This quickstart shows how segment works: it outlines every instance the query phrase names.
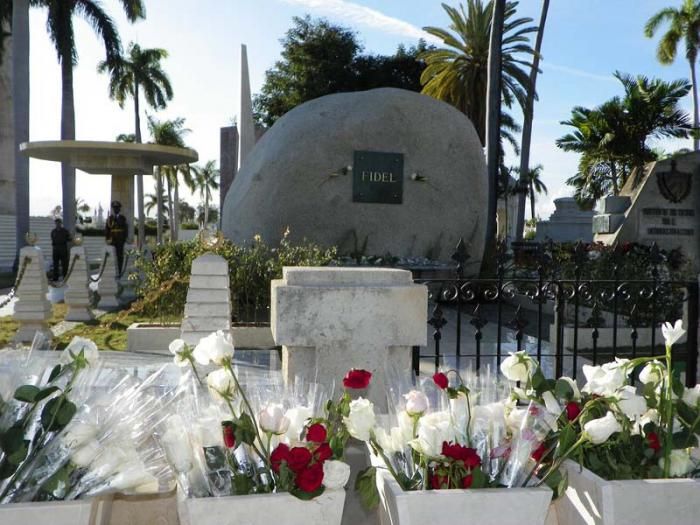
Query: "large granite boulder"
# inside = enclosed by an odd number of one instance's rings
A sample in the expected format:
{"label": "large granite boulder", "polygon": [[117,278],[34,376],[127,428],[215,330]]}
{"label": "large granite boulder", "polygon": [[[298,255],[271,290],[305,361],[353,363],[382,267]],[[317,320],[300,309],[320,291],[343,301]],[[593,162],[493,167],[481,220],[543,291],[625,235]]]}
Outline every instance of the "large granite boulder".
{"label": "large granite boulder", "polygon": [[[472,265],[482,258],[487,202],[487,176],[483,150],[473,126],[468,118],[451,106],[424,95],[398,89],[383,88],[370,91],[330,95],[307,102],[286,114],[263,136],[236,177],[225,199],[223,214],[223,230],[227,237],[238,243],[248,242],[256,233],[269,243],[277,243],[288,227],[292,241],[306,239],[330,246],[335,245],[345,252],[448,260],[461,236],[465,240]],[[352,169],[354,154],[360,150],[403,154],[403,190],[395,192],[401,203],[353,202],[353,179],[360,172]]]}

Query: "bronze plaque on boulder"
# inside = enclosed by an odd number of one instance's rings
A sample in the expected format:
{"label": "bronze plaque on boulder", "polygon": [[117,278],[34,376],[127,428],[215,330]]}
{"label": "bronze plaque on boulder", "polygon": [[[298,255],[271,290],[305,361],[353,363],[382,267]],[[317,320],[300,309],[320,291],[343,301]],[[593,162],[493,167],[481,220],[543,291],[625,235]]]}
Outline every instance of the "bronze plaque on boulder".
{"label": "bronze plaque on boulder", "polygon": [[365,151],[355,151],[353,165],[353,202],[397,204],[402,204],[403,186],[403,154]]}

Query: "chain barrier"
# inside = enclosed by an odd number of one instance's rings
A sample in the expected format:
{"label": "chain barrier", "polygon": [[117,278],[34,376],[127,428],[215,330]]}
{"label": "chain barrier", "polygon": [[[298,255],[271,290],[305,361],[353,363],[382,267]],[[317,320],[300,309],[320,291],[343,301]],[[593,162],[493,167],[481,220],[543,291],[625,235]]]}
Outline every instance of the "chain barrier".
{"label": "chain barrier", "polygon": [[103,259],[101,267],[97,277],[93,278],[92,276],[88,276],[90,281],[94,283],[97,283],[101,278],[103,274],[106,267],[107,261],[110,255],[110,252],[106,251],[104,254],[104,259]]}
{"label": "chain barrier", "polygon": [[20,285],[24,276],[26,269],[31,262],[31,257],[24,257],[21,267],[14,284],[12,288],[5,299],[0,302],[0,308],[4,308],[16,296],[16,292]]}
{"label": "chain barrier", "polygon": [[131,255],[131,251],[127,251],[129,252],[126,252],[122,266],[117,277],[117,279],[121,279],[128,266],[129,259]]}
{"label": "chain barrier", "polygon": [[55,281],[50,281],[49,284],[51,287],[58,289],[65,287],[68,283],[68,281],[74,269],[76,263],[80,256],[79,254],[75,254],[73,257],[70,265],[68,271],[61,282]]}

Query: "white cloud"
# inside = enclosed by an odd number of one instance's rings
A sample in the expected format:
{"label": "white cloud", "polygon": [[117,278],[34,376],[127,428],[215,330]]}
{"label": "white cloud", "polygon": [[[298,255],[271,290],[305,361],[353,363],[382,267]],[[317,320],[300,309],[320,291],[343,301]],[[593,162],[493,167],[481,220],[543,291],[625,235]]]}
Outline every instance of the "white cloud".
{"label": "white cloud", "polygon": [[297,5],[324,15],[334,17],[351,24],[379,30],[391,34],[418,39],[423,39],[430,43],[437,44],[442,44],[441,40],[427,33],[420,28],[402,20],[384,14],[374,9],[344,0],[282,0],[288,4]]}
{"label": "white cloud", "polygon": [[594,73],[579,69],[552,63],[546,61],[542,61],[541,66],[543,69],[547,69],[585,78],[598,80],[615,82],[617,81],[612,74],[606,75]]}

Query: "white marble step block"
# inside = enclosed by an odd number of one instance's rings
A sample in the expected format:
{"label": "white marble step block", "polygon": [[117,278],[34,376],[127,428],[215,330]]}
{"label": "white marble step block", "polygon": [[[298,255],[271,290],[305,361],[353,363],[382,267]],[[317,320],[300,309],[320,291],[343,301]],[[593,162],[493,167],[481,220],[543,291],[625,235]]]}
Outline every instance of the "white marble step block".
{"label": "white marble step block", "polygon": [[193,261],[192,272],[192,276],[199,275],[205,276],[216,275],[228,275],[229,270],[227,261],[221,257],[211,253],[206,253],[201,256],[196,258],[196,265]]}
{"label": "white marble step block", "polygon": [[462,489],[411,491],[404,491],[387,471],[379,469],[377,473],[377,486],[380,496],[380,524],[385,525],[453,525],[457,523],[463,525],[545,525],[553,492],[548,487],[526,488]]}
{"label": "white marble step block", "polygon": [[345,490],[328,491],[309,501],[303,501],[287,493],[186,499],[178,502],[178,512],[181,525],[221,525],[225,524],[268,525],[277,523],[287,525],[340,525],[345,501]]}
{"label": "white marble step block", "polygon": [[107,525],[110,521],[102,521],[98,506],[93,500],[78,500],[76,501],[67,501],[5,504],[0,505],[0,524],[5,525]]}
{"label": "white marble step block", "polygon": [[25,268],[22,279],[16,292],[18,300],[14,305],[14,319],[20,322],[20,327],[13,340],[19,343],[31,343],[36,332],[44,335],[49,341],[53,338],[47,322],[51,315],[52,309],[50,303],[47,299],[48,283],[44,268],[44,258],[41,249],[35,246],[25,246],[20,251],[20,265],[24,265],[26,260],[30,261]]}
{"label": "white marble step block", "polygon": [[187,318],[183,319],[181,326],[183,330],[195,332],[204,332],[209,334],[213,331],[220,330],[230,330],[231,322],[229,318],[223,317],[217,317],[203,318],[196,317],[192,318]]}
{"label": "white marble step block", "polygon": [[559,525],[653,525],[669,523],[676,525],[697,525],[700,521],[700,482],[692,479],[664,479],[607,481],[570,460],[563,463],[568,475],[568,487],[565,494],[555,502]]}
{"label": "white marble step block", "polygon": [[189,288],[186,301],[189,303],[222,303],[230,301],[230,295],[228,289],[201,289]]}
{"label": "white marble step block", "polygon": [[229,285],[229,280],[228,275],[192,275],[190,279],[189,287],[193,289],[228,289]]}
{"label": "white marble step block", "polygon": [[230,306],[228,302],[218,303],[193,303],[187,302],[185,306],[184,316],[188,318],[197,318],[206,319],[219,317],[224,319],[230,311]]}

